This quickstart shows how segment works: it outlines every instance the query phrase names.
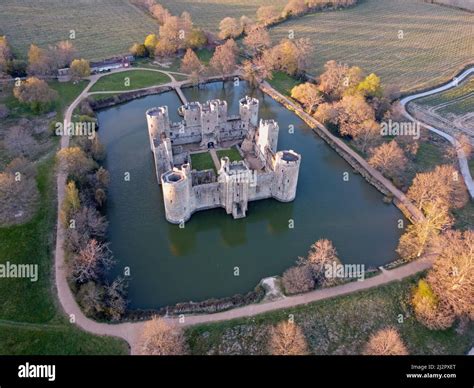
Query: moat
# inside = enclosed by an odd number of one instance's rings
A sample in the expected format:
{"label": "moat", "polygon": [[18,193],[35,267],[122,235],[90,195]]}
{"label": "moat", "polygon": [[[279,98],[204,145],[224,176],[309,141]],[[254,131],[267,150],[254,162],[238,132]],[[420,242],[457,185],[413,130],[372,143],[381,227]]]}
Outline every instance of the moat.
{"label": "moat", "polygon": [[[250,91],[242,81],[237,87],[232,83],[211,83],[200,89],[182,89],[189,101],[203,101],[218,98],[227,100],[230,115],[238,113],[238,100],[248,94],[260,99],[260,118],[278,120],[280,130],[278,143],[280,148],[298,150],[302,157],[296,200],[285,204],[272,199],[250,202],[246,218],[234,220],[221,208],[195,213],[183,228],[169,223],[165,219],[161,187],[156,184],[155,166],[149,144],[145,111],[150,107],[168,105],[170,120],[180,121],[177,110],[181,103],[174,91],[146,97],[99,112],[100,135],[107,152],[106,168],[110,171],[111,179],[107,211],[110,224],[109,239],[117,264],[115,270],[118,274],[127,265],[131,271],[129,294],[132,308],[155,308],[191,300],[195,301],[228,296],[252,290],[262,278],[280,274],[306,252],[312,243],[322,237],[332,240],[343,263],[364,264],[368,267],[376,267],[397,258],[394,250],[402,232],[396,225],[403,216],[397,208],[382,201],[383,196],[360,176],[301,120],[269,97],[258,91]],[[349,181],[343,181],[344,172],[349,172]],[[125,173],[130,173],[130,182],[124,179]],[[294,125],[294,133],[290,133],[289,127]],[[288,228],[291,219],[295,228]]]}

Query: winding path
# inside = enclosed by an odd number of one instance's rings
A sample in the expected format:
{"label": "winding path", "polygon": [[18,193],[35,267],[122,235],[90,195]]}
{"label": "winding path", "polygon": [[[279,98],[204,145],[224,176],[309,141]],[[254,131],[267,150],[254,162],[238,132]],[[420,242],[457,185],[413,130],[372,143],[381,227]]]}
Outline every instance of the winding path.
{"label": "winding path", "polygon": [[435,133],[447,140],[455,147],[457,154],[460,170],[467,188],[469,192],[471,199],[474,199],[474,182],[470,172],[468,161],[464,152],[458,141],[452,136],[432,126],[422,122],[413,117],[407,110],[407,104],[417,99],[439,93],[458,86],[461,82],[472,74],[474,74],[474,67],[471,67],[463,72],[452,80],[452,81],[431,90],[405,97],[400,100],[400,102],[403,108],[403,113],[405,117],[414,122],[418,122],[422,126]]}
{"label": "winding path", "polygon": [[[279,309],[288,308],[325,299],[348,294],[379,286],[411,276],[430,267],[432,263],[433,257],[425,257],[391,270],[383,270],[380,274],[362,281],[357,281],[334,287],[319,290],[278,300],[246,306],[214,314],[190,315],[183,319],[173,318],[166,318],[174,324],[185,326],[251,316]],[[55,281],[60,304],[64,312],[69,316],[69,320],[84,330],[97,335],[114,336],[126,340],[131,348],[131,354],[138,354],[138,340],[143,328],[144,322],[112,324],[108,323],[100,323],[86,317],[79,307],[67,281],[67,266],[63,249],[64,231],[59,218],[60,208],[65,192],[66,175],[58,170],[57,180],[58,204],[57,235],[55,253]],[[90,88],[103,76],[111,73],[91,76],[89,84],[67,109],[65,113],[65,123],[71,122],[73,111],[82,99],[93,93],[89,92]],[[170,76],[171,82],[159,86],[179,87],[187,81],[177,81],[166,71],[142,68],[142,70],[160,71]],[[63,136],[61,140],[61,148],[69,147],[69,136]],[[127,91],[117,91],[118,94]],[[386,179],[382,175],[380,179]]]}

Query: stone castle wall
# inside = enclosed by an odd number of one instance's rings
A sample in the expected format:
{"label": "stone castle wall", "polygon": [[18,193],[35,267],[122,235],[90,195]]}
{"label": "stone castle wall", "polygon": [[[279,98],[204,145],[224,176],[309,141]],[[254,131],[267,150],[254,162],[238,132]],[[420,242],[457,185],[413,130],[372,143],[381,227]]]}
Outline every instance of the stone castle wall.
{"label": "stone castle wall", "polygon": [[[245,218],[249,201],[273,198],[285,202],[295,199],[301,156],[292,151],[277,151],[279,125],[273,120],[258,120],[258,100],[246,96],[239,103],[239,116],[227,116],[227,102],[218,100],[212,100],[204,104],[188,103],[181,108],[184,119],[181,123],[170,123],[167,107],[150,108],[147,112],[147,118],[151,149],[154,155],[157,177],[162,186],[166,218],[171,223],[185,223],[195,211],[221,207],[235,218]],[[217,178],[213,171],[201,172],[192,171],[187,159],[190,152],[183,150],[184,145],[194,144],[197,149],[219,145],[220,141],[245,139],[251,143],[249,151],[254,152],[261,164],[261,171],[251,170],[245,161],[230,162],[228,158],[221,159]]]}

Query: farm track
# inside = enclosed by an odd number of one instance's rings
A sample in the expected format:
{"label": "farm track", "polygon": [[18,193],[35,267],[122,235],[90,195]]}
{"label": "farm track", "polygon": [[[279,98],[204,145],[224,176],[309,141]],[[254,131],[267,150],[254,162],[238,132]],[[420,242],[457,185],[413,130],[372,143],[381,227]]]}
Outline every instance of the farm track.
{"label": "farm track", "polygon": [[450,106],[459,102],[461,102],[472,97],[474,97],[474,92],[472,92],[468,94],[467,95],[458,97],[452,100],[453,101],[446,102],[444,103],[428,109],[429,112],[434,113],[435,113],[441,109],[446,108],[444,107]]}

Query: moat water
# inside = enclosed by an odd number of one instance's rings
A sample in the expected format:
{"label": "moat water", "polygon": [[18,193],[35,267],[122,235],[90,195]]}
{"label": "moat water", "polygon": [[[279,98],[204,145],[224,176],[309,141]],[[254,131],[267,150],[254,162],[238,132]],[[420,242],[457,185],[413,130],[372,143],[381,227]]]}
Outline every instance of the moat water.
{"label": "moat water", "polygon": [[[217,209],[195,213],[182,229],[165,221],[161,189],[156,180],[152,156],[149,147],[145,110],[154,106],[168,105],[171,119],[178,122],[177,109],[181,104],[175,92],[146,97],[99,112],[100,135],[107,152],[106,167],[111,175],[111,181],[107,211],[110,224],[109,239],[117,264],[114,275],[122,272],[127,265],[131,272],[129,294],[132,308],[156,308],[186,301],[201,301],[209,298],[230,296],[252,290],[262,278],[280,274],[294,263],[299,256],[304,256],[312,243],[323,237],[332,240],[343,263],[365,264],[366,268],[380,266],[396,258],[394,251],[402,231],[396,225],[404,217],[395,206],[384,204],[382,195],[362,178],[300,119],[260,91],[251,92],[243,81],[238,85],[218,83],[209,84],[203,89],[183,89],[189,101],[198,100],[203,102],[214,97],[228,100],[230,114],[238,114],[238,100],[247,94],[260,98],[260,117],[277,120],[280,127],[278,149],[292,149],[301,154],[302,158],[296,200],[291,203],[280,203],[273,199],[251,202],[245,219],[235,220],[222,209]],[[349,181],[344,181],[343,174],[349,172]],[[130,173],[130,181],[123,179],[126,173]],[[293,220],[295,228],[289,228],[289,220]],[[294,126],[294,134],[289,133],[289,126]]]}

